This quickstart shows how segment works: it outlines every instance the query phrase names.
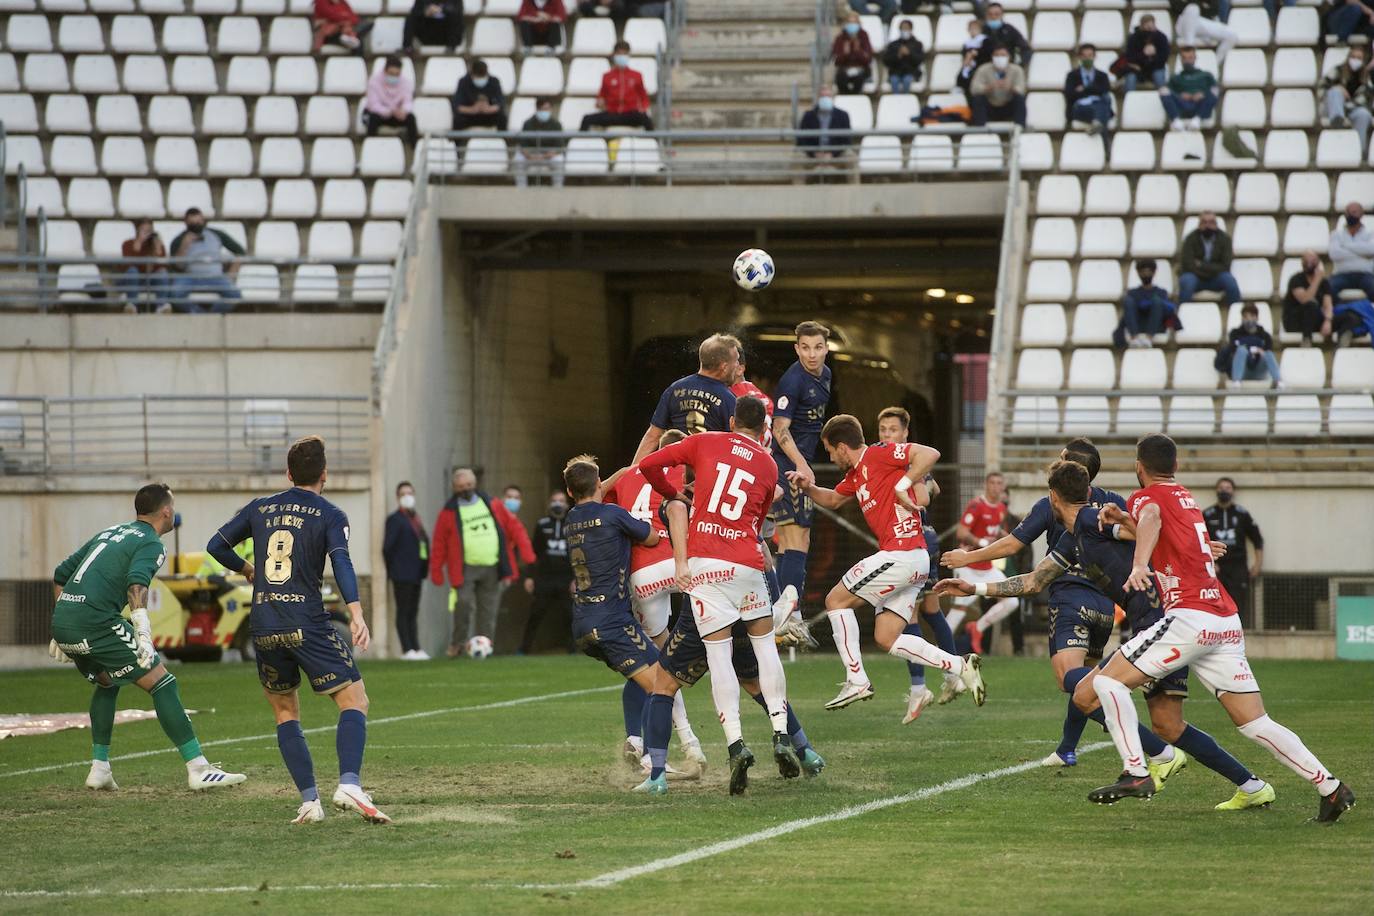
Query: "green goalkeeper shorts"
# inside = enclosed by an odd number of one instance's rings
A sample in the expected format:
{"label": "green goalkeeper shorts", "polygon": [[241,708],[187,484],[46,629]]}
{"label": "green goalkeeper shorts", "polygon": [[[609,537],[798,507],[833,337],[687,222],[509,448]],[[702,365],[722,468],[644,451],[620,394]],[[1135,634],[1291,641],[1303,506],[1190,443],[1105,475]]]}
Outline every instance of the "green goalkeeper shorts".
{"label": "green goalkeeper shorts", "polygon": [[131,624],[121,618],[104,625],[75,627],[54,622],[52,635],[59,647],[75,664],[79,672],[92,683],[102,684],[101,674],[105,675],[104,686],[134,684],[160,663],[160,656],[155,652],[150,665],[146,667],[139,662],[136,634]]}

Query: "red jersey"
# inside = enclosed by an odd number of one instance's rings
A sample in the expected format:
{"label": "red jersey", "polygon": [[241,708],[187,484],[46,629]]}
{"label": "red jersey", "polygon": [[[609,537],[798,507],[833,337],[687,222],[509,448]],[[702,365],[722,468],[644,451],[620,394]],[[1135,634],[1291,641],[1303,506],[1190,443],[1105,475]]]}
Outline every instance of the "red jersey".
{"label": "red jersey", "polygon": [[836,492],[846,496],[857,496],[867,524],[879,540],[879,549],[887,551],[909,551],[926,547],[920,517],[896,501],[895,487],[909,469],[909,445],[880,443],[865,448],[858,462],[835,488]]}
{"label": "red jersey", "polygon": [[735,432],[703,432],[658,450],[642,460],[639,467],[645,477],[665,499],[677,495],[677,487],[668,481],[665,470],[676,465],[690,465],[694,472],[694,490],[688,542],[689,557],[724,561],[763,570],[763,562],[759,541],[761,525],[771,506],[778,477],[777,467],[768,450],[751,438]]}
{"label": "red jersey", "polygon": [[617,114],[648,111],[651,102],[644,86],[642,75],[633,69],[614,67],[604,74],[598,96],[602,103],[604,112]]}
{"label": "red jersey", "polygon": [[[990,542],[1003,536],[1003,525],[1007,511],[1006,503],[989,503],[984,495],[978,495],[966,506],[961,520],[977,540],[985,539]],[[985,562],[968,564],[970,569],[993,569],[993,563]]]}
{"label": "red jersey", "polygon": [[743,379],[731,387],[732,393],[738,398],[749,396],[755,397],[762,401],[765,407],[767,422],[764,431],[763,444],[766,448],[771,446],[772,440],[772,422],[774,407],[772,400],[750,381]]}
{"label": "red jersey", "polygon": [[1158,506],[1162,525],[1159,539],[1150,558],[1166,612],[1178,609],[1197,610],[1224,617],[1236,615],[1237,609],[1232,599],[1217,579],[1208,530],[1201,511],[1191,493],[1183,486],[1174,482],[1160,482],[1133,493],[1127,501],[1131,516],[1138,521],[1145,506],[1152,504]]}
{"label": "red jersey", "polygon": [[[664,497],[655,491],[638,468],[634,468],[622,475],[613,487],[603,495],[603,502],[616,504],[627,510],[635,519],[646,522],[659,533],[660,540],[655,547],[646,547],[636,542],[632,547],[630,570],[634,572],[664,560],[671,560],[673,556],[672,547],[667,529],[659,516],[659,509]],[[686,472],[679,468],[668,470],[668,479],[675,486],[681,488]]]}

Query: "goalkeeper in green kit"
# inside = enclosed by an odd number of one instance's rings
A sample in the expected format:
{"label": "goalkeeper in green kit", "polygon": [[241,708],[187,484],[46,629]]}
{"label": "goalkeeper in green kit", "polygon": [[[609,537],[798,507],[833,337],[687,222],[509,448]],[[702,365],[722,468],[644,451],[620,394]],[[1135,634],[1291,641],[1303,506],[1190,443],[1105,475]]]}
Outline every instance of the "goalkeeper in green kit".
{"label": "goalkeeper in green kit", "polygon": [[[102,530],[55,569],[54,576],[56,604],[53,614],[50,653],[57,661],[70,661],[96,687],[90,705],[93,758],[86,785],[93,789],[117,789],[108,760],[119,687],[133,683],[151,694],[158,721],[186,762],[189,788],[197,791],[245,782],[246,775],[226,772],[206,760],[181,700],[175,676],[168,672],[154,649],[147,611],[149,585],[166,558],[160,536],[173,529],[173,496],[166,484],[145,485],[135,496],[136,520]],[[120,614],[126,602],[131,611],[129,622]]]}

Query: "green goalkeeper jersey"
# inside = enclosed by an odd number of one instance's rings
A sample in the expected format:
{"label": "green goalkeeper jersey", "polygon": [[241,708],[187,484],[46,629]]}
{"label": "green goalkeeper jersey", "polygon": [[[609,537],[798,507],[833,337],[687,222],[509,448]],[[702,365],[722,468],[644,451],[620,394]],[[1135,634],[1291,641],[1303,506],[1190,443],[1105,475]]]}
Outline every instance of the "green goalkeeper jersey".
{"label": "green goalkeeper jersey", "polygon": [[128,589],[135,585],[149,585],[165,559],[163,544],[153,527],[145,522],[137,520],[110,527],[96,535],[59,565],[54,572],[53,581],[63,588],[53,614],[53,624],[68,627],[107,627],[112,620],[119,618],[126,603]]}

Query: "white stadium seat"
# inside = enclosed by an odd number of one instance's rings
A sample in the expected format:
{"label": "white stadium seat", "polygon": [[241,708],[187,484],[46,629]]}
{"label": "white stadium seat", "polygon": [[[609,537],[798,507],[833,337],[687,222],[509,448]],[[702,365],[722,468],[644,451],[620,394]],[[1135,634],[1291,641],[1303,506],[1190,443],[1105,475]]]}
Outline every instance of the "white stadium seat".
{"label": "white stadium seat", "polygon": [[359,244],[358,256],[364,258],[382,257],[394,258],[399,251],[403,232],[403,224],[399,221],[374,221],[367,221],[362,228]]}
{"label": "white stadium seat", "polygon": [[1248,213],[1271,214],[1278,212],[1281,198],[1278,177],[1271,173],[1261,172],[1238,175],[1235,190],[1235,210],[1239,213]]}
{"label": "white stadium seat", "polygon": [[103,134],[122,133],[142,133],[142,123],[136,98],[130,95],[103,95],[98,97],[95,112],[96,131]]}
{"label": "white stadium seat", "polygon": [[1238,8],[1233,9],[1225,24],[1238,35],[1237,45],[1241,47],[1263,48],[1269,46],[1271,39],[1271,26],[1268,13],[1264,9],[1256,7]]}
{"label": "white stadium seat", "polygon": [[579,137],[570,140],[565,150],[565,173],[569,176],[603,176],[609,173],[610,165],[608,151],[605,140],[599,137]]}
{"label": "white stadium seat", "polygon": [[1276,87],[1286,87],[1310,89],[1316,84],[1319,77],[1316,57],[1312,49],[1315,44],[1302,47],[1282,47],[1274,52],[1272,85]]}
{"label": "white stadium seat", "polygon": [[1333,359],[1331,378],[1331,388],[1352,388],[1369,389],[1374,388],[1374,350],[1366,345],[1358,348],[1344,348],[1337,350]]}
{"label": "white stadium seat", "polygon": [[246,177],[252,174],[254,162],[250,142],[244,137],[225,137],[213,139],[210,144],[207,156],[207,174],[212,177]]}
{"label": "white stadium seat", "polygon": [[1228,395],[1223,399],[1221,414],[1221,431],[1222,435],[1263,436],[1269,432],[1269,410],[1266,398],[1256,395]]}
{"label": "white stadium seat", "polygon": [[630,135],[621,138],[612,171],[615,175],[636,175],[640,176],[656,174],[662,169],[661,155],[657,140],[650,138]]}
{"label": "white stadium seat", "polygon": [[1171,399],[1166,430],[1170,435],[1210,435],[1215,431],[1216,425],[1215,403],[1211,397],[1197,396],[1176,396]]}
{"label": "white stadium seat", "polygon": [[1351,201],[1358,201],[1368,210],[1374,209],[1374,174],[1367,172],[1347,172],[1340,175],[1337,180],[1333,200],[1341,207]]}
{"label": "white stadium seat", "polygon": [[225,182],[222,197],[221,215],[227,218],[259,219],[266,216],[268,199],[265,184],[258,178],[231,178]]}
{"label": "white stadium seat", "polygon": [[1067,388],[1074,389],[1115,388],[1116,383],[1116,360],[1113,351],[1109,349],[1093,349],[1081,348],[1073,351],[1070,357],[1067,380]]}
{"label": "white stadium seat", "polygon": [[1122,101],[1119,126],[1125,130],[1160,130],[1167,126],[1165,113],[1158,94],[1146,92],[1132,92],[1124,94]]}
{"label": "white stadium seat", "polygon": [[7,134],[4,143],[5,175],[16,175],[21,164],[27,176],[43,175],[47,171],[45,163],[42,143],[38,137]]}
{"label": "white stadium seat", "polygon": [[1177,252],[1178,240],[1173,219],[1161,216],[1144,216],[1135,218],[1132,227],[1130,253],[1131,258],[1151,257],[1158,258],[1172,258]]}
{"label": "white stadium seat", "polygon": [[181,96],[164,95],[152,98],[149,103],[147,117],[148,131],[156,136],[175,135],[189,135],[195,133],[195,125],[189,100]]}
{"label": "white stadium seat", "polygon": [[274,219],[312,219],[316,215],[318,208],[315,184],[309,179],[286,178],[278,181],[273,185],[271,212]]}
{"label": "white stadium seat", "polygon": [[1116,423],[1115,430],[1119,435],[1139,435],[1156,432],[1164,428],[1163,410],[1159,396],[1123,395],[1117,399]]}
{"label": "white stadium seat", "polygon": [[[1032,58],[1027,75],[1028,90],[1052,90],[1058,92],[1062,91],[1065,78],[1071,66],[1067,52],[1040,50]],[[1063,104],[1061,94],[1061,109]]]}
{"label": "white stadium seat", "polygon": [[[310,136],[326,135],[341,135],[349,133],[352,126],[352,122],[347,99],[337,96],[312,96],[307,103],[304,119],[304,132]],[[445,129],[451,126],[451,119],[443,128]]]}
{"label": "white stadium seat", "polygon": [[965,134],[960,140],[959,147],[958,170],[965,172],[1000,172],[1003,167],[1003,151],[1001,138],[995,134]]}
{"label": "white stadium seat", "polygon": [[339,290],[337,270],[334,265],[301,264],[296,267],[293,282],[293,298],[298,301],[310,301],[333,302],[339,298]]}
{"label": "white stadium seat", "polygon": [[312,258],[331,259],[352,258],[354,254],[354,242],[352,226],[346,221],[323,220],[312,223],[309,230],[307,249],[307,255]]}
{"label": "white stadium seat", "polygon": [[62,186],[56,178],[44,177],[32,177],[26,183],[26,216],[35,217],[41,208],[48,217],[61,217],[66,215]]}
{"label": "white stadium seat", "polygon": [[301,56],[278,57],[275,63],[272,92],[278,95],[314,95],[319,89],[319,72],[314,58]]}
{"label": "white stadium seat", "polygon": [[280,301],[280,279],[277,266],[269,264],[245,264],[240,269],[236,279],[246,301],[271,302]]}
{"label": "white stadium seat", "polygon": [[890,136],[866,136],[861,139],[858,155],[858,168],[862,174],[888,174],[901,172],[903,164],[903,150],[900,138]]}
{"label": "white stadium seat", "polygon": [[1122,355],[1119,387],[1124,390],[1149,390],[1165,388],[1167,383],[1166,361],[1164,352],[1158,348],[1125,350]]}
{"label": "white stadium seat", "polygon": [[1190,344],[1215,345],[1223,338],[1223,331],[1220,311],[1215,304],[1207,302],[1182,303],[1179,308],[1179,320],[1183,327],[1175,336],[1175,342],[1181,345]]}
{"label": "white stadium seat", "polygon": [[401,140],[396,137],[369,137],[363,141],[359,158],[359,174],[366,176],[382,177],[399,176],[404,174],[406,166],[406,154]]}
{"label": "white stadium seat", "polygon": [[1279,244],[1277,223],[1273,216],[1242,215],[1237,217],[1231,231],[1234,254],[1238,256],[1252,256],[1271,257],[1277,254]]}
{"label": "white stadium seat", "polygon": [[198,16],[170,16],[163,21],[162,36],[163,50],[169,54],[205,54],[210,51],[202,18]]}
{"label": "white stadium seat", "polygon": [[122,86],[127,92],[144,95],[152,95],[165,94],[170,90],[164,57],[156,55],[130,55],[124,60]]}
{"label": "white stadium seat", "polygon": [[155,144],[153,156],[153,171],[160,176],[197,176],[201,174],[201,167],[198,147],[194,138],[181,136],[159,137]]}
{"label": "white stadium seat", "polygon": [[1081,172],[1101,172],[1106,164],[1106,154],[1100,137],[1075,132],[1066,134],[1062,140],[1059,159],[1059,167],[1062,171]]}
{"label": "white stadium seat", "polygon": [[1072,341],[1074,346],[1096,345],[1106,345],[1112,342],[1113,333],[1119,321],[1117,305],[1105,303],[1085,303],[1077,306],[1074,312],[1072,332]]}
{"label": "white stadium seat", "polygon": [[264,96],[257,99],[254,106],[253,125],[253,133],[260,135],[295,135],[299,128],[299,120],[297,104],[293,98],[282,96]]}
{"label": "white stadium seat", "polygon": [[1035,220],[1031,233],[1030,258],[1074,258],[1078,253],[1078,238],[1076,221],[1070,218],[1058,217],[1043,217]]}
{"label": "white stadium seat", "polygon": [[140,176],[148,174],[146,153],[142,139],[137,137],[108,137],[103,141],[101,156],[101,170],[104,174],[118,176]]}
{"label": "white stadium seat", "polygon": [[1268,81],[1268,64],[1264,50],[1256,48],[1238,48],[1231,51],[1227,56],[1221,72],[1221,82],[1224,93],[1233,89],[1256,88],[1264,88]]}
{"label": "white stadium seat", "polygon": [[1062,132],[1066,126],[1064,103],[1061,93],[1046,91],[1030,92],[1026,99],[1026,127],[1031,130],[1040,130],[1054,132]]}
{"label": "white stadium seat", "polygon": [[367,191],[363,181],[356,179],[344,179],[332,178],[325,181],[321,196],[320,217],[328,219],[359,219],[367,214]]}
{"label": "white stadium seat", "polygon": [[1358,133],[1352,129],[1327,129],[1320,132],[1316,149],[1315,164],[1318,169],[1331,170],[1360,168],[1363,164],[1363,160]]}
{"label": "white stadium seat", "polygon": [[[1152,171],[1156,165],[1154,141],[1149,134],[1142,132],[1123,131],[1113,135],[1111,151],[1111,170],[1115,172],[1135,172]],[[1134,93],[1127,97],[1133,97],[1140,94]]]}
{"label": "white stadium seat", "polygon": [[1084,260],[1079,263],[1074,298],[1079,301],[1118,301],[1123,295],[1122,275],[1120,262],[1115,260]]}
{"label": "white stadium seat", "polygon": [[23,71],[23,81],[25,89],[31,92],[45,93],[50,92],[68,92],[71,87],[64,54],[29,54],[25,61]]}
{"label": "white stadium seat", "polygon": [[[1272,130],[1267,134],[1263,154],[1263,162],[1266,169],[1286,171],[1308,169],[1310,162],[1310,147],[1306,130]],[[1358,139],[1355,157],[1358,161]]]}
{"label": "white stadium seat", "polygon": [[[1075,49],[1078,43],[1077,28],[1073,14],[1069,12],[1042,12],[1036,15],[1032,29],[1027,37],[1031,47],[1037,50],[1056,51],[1069,51]],[[941,25],[945,17],[941,16]]]}
{"label": "white stadium seat", "polygon": [[1067,333],[1067,325],[1063,306],[1056,304],[1030,304],[1022,308],[1019,342],[1023,346],[1043,346],[1058,347],[1064,344]]}
{"label": "white stadium seat", "polygon": [[85,257],[87,253],[79,222],[69,220],[50,220],[46,224],[43,249],[48,256],[58,258],[74,257],[76,258]]}
{"label": "white stadium seat", "polygon": [[[368,77],[366,66],[360,58],[351,55],[330,57],[325,61],[322,79],[321,92],[326,95],[341,95],[360,96],[366,94]],[[450,86],[449,95],[454,87]]]}
{"label": "white stadium seat", "polygon": [[1085,258],[1119,258],[1125,256],[1127,245],[1125,224],[1120,217],[1088,217],[1083,223],[1079,254]]}
{"label": "white stadium seat", "polygon": [[912,139],[908,162],[909,170],[920,173],[950,172],[954,167],[954,148],[952,138],[948,135],[933,135],[919,133]]}
{"label": "white stadium seat", "polygon": [[[1178,390],[1216,390],[1220,377],[1214,366],[1215,352],[1210,348],[1184,348],[1177,352],[1173,366],[1172,387]],[[1219,331],[1218,338],[1222,337]]]}
{"label": "white stadium seat", "polygon": [[569,68],[564,92],[570,95],[580,95],[595,96],[599,92],[603,75],[610,70],[610,62],[601,58],[574,58]]}
{"label": "white stadium seat", "polygon": [[1026,275],[1025,286],[1025,297],[1027,301],[1055,302],[1067,302],[1072,296],[1073,277],[1068,260],[1036,260],[1030,262]]}
{"label": "white stadium seat", "polygon": [[1035,188],[1035,213],[1043,215],[1078,215],[1083,206],[1083,190],[1079,177],[1071,175],[1048,175],[1041,178]]}
{"label": "white stadium seat", "polygon": [[850,117],[852,130],[868,130],[873,127],[874,117],[872,105],[867,95],[857,94],[847,94],[834,96],[835,108],[846,112]]}
{"label": "white stadium seat", "polygon": [[120,15],[113,18],[110,31],[110,47],[116,54],[151,54],[159,51],[151,19],[144,15]]}
{"label": "white stadium seat", "polygon": [[1306,215],[1293,215],[1288,217],[1285,228],[1283,243],[1283,253],[1287,255],[1299,255],[1304,251],[1310,249],[1324,255],[1327,251],[1330,234],[1330,225],[1325,217]]}
{"label": "white stadium seat", "polygon": [[1049,134],[1042,132],[1028,131],[1021,133],[1018,143],[1018,155],[1022,172],[1028,174],[1047,171],[1055,166],[1055,155]]}
{"label": "white stadium seat", "polygon": [[1019,396],[1014,399],[1012,408],[1011,435],[1045,437],[1059,434],[1059,414],[1056,398],[1047,396]]}
{"label": "white stadium seat", "polygon": [[48,18],[44,15],[19,14],[9,16],[4,47],[12,51],[21,52],[51,52],[54,48]]}
{"label": "white stadium seat", "polygon": [[216,45],[217,53],[222,56],[241,55],[256,55],[262,51],[262,34],[258,19],[250,16],[229,16],[221,19],[218,24]]}
{"label": "white stadium seat", "polygon": [[1263,92],[1258,89],[1232,89],[1223,94],[1221,106],[1221,117],[1220,122],[1223,127],[1233,127],[1251,129],[1262,129],[1267,124],[1268,110]]}
{"label": "white stadium seat", "polygon": [[66,212],[76,218],[110,218],[115,216],[114,200],[108,180],[101,178],[74,178],[67,184],[67,203]]}
{"label": "white stadium seat", "polygon": [[[1211,162],[1213,169],[1224,170],[1231,170],[1250,169],[1258,166],[1258,159],[1250,156],[1237,157],[1231,154],[1224,146],[1222,133],[1218,132],[1213,141]],[[1239,140],[1249,149],[1257,153],[1260,147],[1254,131],[1242,129],[1239,133]]]}
{"label": "white stadium seat", "polygon": [[1289,89],[1275,89],[1272,99],[1270,113],[1270,125],[1275,128],[1297,128],[1310,129],[1316,121],[1316,107],[1313,93],[1307,89]]}
{"label": "white stadium seat", "polygon": [[[91,132],[92,128],[91,113],[85,96],[55,94],[48,97],[45,107],[43,120],[46,131],[50,133],[73,133],[82,134]],[[16,129],[7,125],[8,130]]]}
{"label": "white stadium seat", "polygon": [[961,50],[963,43],[968,37],[967,27],[968,23],[973,17],[968,14],[952,14],[946,13],[937,18],[934,42],[934,50],[941,52],[956,52]]}
{"label": "white stadium seat", "polygon": [[1237,258],[1232,261],[1231,271],[1236,280],[1243,297],[1248,300],[1265,300],[1273,296],[1274,288],[1271,262],[1263,259]]}
{"label": "white stadium seat", "polygon": [[463,174],[501,174],[507,172],[508,154],[505,140],[497,138],[477,137],[469,140],[464,150],[460,170]]}
{"label": "white stadium seat", "polygon": [[64,53],[69,54],[86,52],[99,53],[105,51],[105,43],[99,19],[95,16],[79,15],[70,15],[61,17],[58,34],[58,45]]}
{"label": "white stadium seat", "polygon": [[271,66],[267,58],[259,56],[239,56],[231,59],[226,70],[225,91],[231,94],[254,96],[268,94],[272,91]]}
{"label": "white stadium seat", "polygon": [[[431,58],[426,64],[420,92],[425,95],[451,96],[455,93],[457,84],[467,72],[466,61],[460,57]],[[328,73],[326,73],[326,82],[328,85]]]}
{"label": "white stadium seat", "polygon": [[488,16],[477,19],[469,34],[468,41],[470,54],[475,57],[498,56],[508,56],[514,53],[516,46],[516,37],[514,23],[509,19],[502,19]]}
{"label": "white stadium seat", "polygon": [[1031,389],[1036,388],[1057,389],[1062,387],[1064,379],[1062,358],[1058,350],[1050,349],[1023,349],[1020,354],[1015,383],[1016,389]]}
{"label": "white stadium seat", "polygon": [[1312,48],[1318,45],[1320,38],[1320,24],[1317,10],[1311,6],[1284,6],[1279,9],[1273,37],[1274,44],[1283,47]]}
{"label": "white stadium seat", "polygon": [[573,27],[570,51],[573,56],[609,56],[612,52],[616,39],[615,25],[607,18],[579,17]]}
{"label": "white stadium seat", "polygon": [[1291,388],[1326,388],[1327,374],[1324,354],[1320,349],[1310,348],[1286,347],[1279,358],[1280,374],[1286,385]]}
{"label": "white stadium seat", "polygon": [[349,138],[330,137],[315,140],[312,146],[310,162],[310,174],[315,177],[348,177],[353,175],[356,169],[356,161],[354,142]]}
{"label": "white stadium seat", "polygon": [[0,53],[0,92],[11,93],[20,91],[21,86],[18,69],[13,54]]}
{"label": "white stadium seat", "polygon": [[172,86],[177,93],[188,95],[214,95],[220,92],[218,76],[214,62],[210,57],[184,55],[176,58],[174,62],[171,76]]}
{"label": "white stadium seat", "polygon": [[[665,26],[662,19],[638,17],[627,20],[622,37],[630,46],[632,55],[652,55],[666,47],[667,39]],[[879,46],[875,44],[875,50]]]}
{"label": "white stadium seat", "polygon": [[269,30],[268,41],[268,53],[275,55],[292,54],[309,54],[312,45],[313,33],[309,19],[301,17],[280,17],[272,20]]}
{"label": "white stadium seat", "polygon": [[1170,132],[1165,135],[1160,160],[1161,167],[1169,171],[1193,171],[1205,169],[1207,162],[1207,153],[1204,138],[1200,133],[1190,132]]}
{"label": "white stadium seat", "polygon": [[121,182],[117,198],[117,206],[121,217],[128,218],[150,217],[161,218],[166,212],[161,181],[155,179],[131,178]]}
{"label": "white stadium seat", "polygon": [[268,137],[262,141],[259,151],[259,166],[256,174],[265,177],[296,177],[304,172],[304,150],[298,137]]}
{"label": "white stadium seat", "polygon": [[1329,407],[1328,429],[1332,436],[1359,436],[1366,437],[1374,435],[1374,398],[1367,394],[1339,394],[1332,396]]}
{"label": "white stadium seat", "polygon": [[61,176],[74,175],[95,175],[99,173],[96,161],[94,145],[89,136],[59,136],[52,140],[49,154],[51,168],[54,174]]}
{"label": "white stadium seat", "polygon": [[[876,112],[876,126],[881,129],[912,129],[912,117],[919,116],[920,108],[919,99],[915,96],[903,94],[899,95],[888,94],[880,97]],[[859,129],[857,125],[851,124],[854,129]]]}
{"label": "white stadium seat", "polygon": [[1099,435],[1110,426],[1110,404],[1106,396],[1079,396],[1066,397],[1061,431],[1067,435]]}
{"label": "white stadium seat", "polygon": [[1141,175],[1137,183],[1134,206],[1136,214],[1176,214],[1181,206],[1182,196],[1178,176],[1164,174]]}

